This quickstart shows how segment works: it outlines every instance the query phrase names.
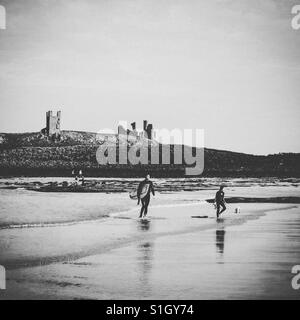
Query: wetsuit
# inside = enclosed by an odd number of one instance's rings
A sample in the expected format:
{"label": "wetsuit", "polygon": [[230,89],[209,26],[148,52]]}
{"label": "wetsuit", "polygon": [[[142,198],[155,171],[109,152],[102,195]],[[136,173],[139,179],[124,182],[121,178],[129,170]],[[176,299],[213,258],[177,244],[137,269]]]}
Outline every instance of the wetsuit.
{"label": "wetsuit", "polygon": [[[221,190],[219,190],[216,194],[215,200],[216,200],[217,212],[217,216],[218,218],[220,214],[226,210],[225,202],[224,197],[224,192]],[[222,207],[222,209],[220,212],[220,207]]]}
{"label": "wetsuit", "polygon": [[150,194],[152,193],[154,197],[155,193],[152,181],[144,179],[139,185],[137,195],[140,202],[140,197],[143,187],[147,184],[149,184],[149,186],[147,194],[141,200],[142,205],[140,213],[140,219],[143,215],[144,212],[144,216],[146,216],[148,211],[148,206],[150,202]]}

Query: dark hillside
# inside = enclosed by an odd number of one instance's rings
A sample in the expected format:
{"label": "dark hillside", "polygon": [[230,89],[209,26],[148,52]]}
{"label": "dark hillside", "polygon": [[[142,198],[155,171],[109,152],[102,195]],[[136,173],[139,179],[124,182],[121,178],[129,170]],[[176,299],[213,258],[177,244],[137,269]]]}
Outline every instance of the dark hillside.
{"label": "dark hillside", "polygon": [[[73,168],[82,168],[87,176],[126,177],[135,177],[143,175],[145,171],[150,171],[153,176],[160,177],[179,177],[184,176],[185,169],[185,165],[121,165],[117,164],[100,166],[96,160],[96,152],[100,143],[96,133],[69,131],[62,131],[59,141],[49,139],[39,132],[34,133],[12,134],[0,134],[0,175],[4,176],[11,175],[46,176],[69,176]],[[262,156],[210,149],[205,149],[205,169],[202,176],[217,177],[217,176],[248,177],[275,176],[280,177],[300,177],[300,154],[279,154]],[[171,161],[173,153],[173,146],[171,146]]]}

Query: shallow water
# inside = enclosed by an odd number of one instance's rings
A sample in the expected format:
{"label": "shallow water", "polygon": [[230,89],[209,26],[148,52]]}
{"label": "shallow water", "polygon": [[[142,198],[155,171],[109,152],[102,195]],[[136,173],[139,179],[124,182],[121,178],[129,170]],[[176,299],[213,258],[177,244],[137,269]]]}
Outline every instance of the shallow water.
{"label": "shallow water", "polygon": [[[153,211],[153,217],[148,220],[120,219],[114,229],[123,240],[115,242],[109,247],[87,252],[81,257],[66,259],[54,264],[8,270],[8,286],[7,297],[28,298],[81,299],[257,299],[299,299],[299,292],[291,287],[291,268],[300,262],[300,206],[281,204],[261,204],[259,210],[252,204],[245,204],[244,213],[238,217],[230,212],[218,222],[213,219],[187,219],[197,211],[203,212],[209,207],[200,209],[196,206],[173,208],[168,208],[163,212],[158,208]],[[174,218],[170,219],[170,214],[174,214]]]}
{"label": "shallow water", "polygon": [[[0,189],[0,228],[15,227],[41,226],[51,224],[55,225],[59,224],[100,219],[114,213],[136,209],[136,202],[130,199],[127,193],[45,193],[30,191],[21,188],[13,190]],[[204,201],[209,198],[214,198],[215,192],[219,185],[224,182],[227,186],[225,192],[226,196],[268,197],[287,196],[300,196],[300,191],[298,179],[289,182],[271,178],[267,179],[223,179],[209,178],[199,180],[204,189],[200,191],[160,193],[152,199],[151,204],[153,206],[168,204],[190,203]],[[69,179],[63,178],[11,178],[9,179],[0,179],[0,186],[5,186],[5,183],[35,183],[33,182],[46,183],[52,181],[56,181],[61,182]],[[180,181],[189,181],[188,179],[154,179],[154,184],[157,185],[164,183],[173,184],[180,184]],[[118,181],[132,182],[134,189],[136,185],[136,179],[118,179]],[[113,183],[114,179],[101,179],[101,181],[109,181]],[[198,179],[190,179],[190,181],[194,181]]]}

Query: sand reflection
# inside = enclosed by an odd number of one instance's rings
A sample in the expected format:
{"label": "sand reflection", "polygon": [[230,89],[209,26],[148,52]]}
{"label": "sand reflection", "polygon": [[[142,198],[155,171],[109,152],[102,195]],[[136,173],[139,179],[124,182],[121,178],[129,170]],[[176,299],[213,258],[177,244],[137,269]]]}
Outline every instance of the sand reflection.
{"label": "sand reflection", "polygon": [[221,256],[224,252],[225,238],[225,233],[224,227],[222,227],[216,230],[216,246],[217,252],[221,254]]}
{"label": "sand reflection", "polygon": [[[137,253],[138,251],[137,259],[138,275],[140,287],[140,291],[143,296],[146,296],[150,294],[151,288],[150,280],[149,280],[153,262],[153,241],[144,241],[139,243],[137,247]],[[142,232],[148,232],[151,228],[151,222],[148,220],[140,219],[138,225],[138,230]]]}

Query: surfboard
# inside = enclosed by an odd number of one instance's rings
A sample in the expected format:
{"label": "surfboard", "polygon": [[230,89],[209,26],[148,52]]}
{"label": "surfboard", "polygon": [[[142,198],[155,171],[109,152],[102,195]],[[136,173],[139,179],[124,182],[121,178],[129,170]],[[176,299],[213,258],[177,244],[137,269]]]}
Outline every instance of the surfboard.
{"label": "surfboard", "polygon": [[206,215],[204,216],[191,216],[191,218],[208,218],[208,216]]}
{"label": "surfboard", "polygon": [[[149,188],[149,184],[145,184],[142,189],[140,196],[141,200],[142,199],[147,195]],[[138,187],[137,189],[132,191],[131,193],[130,191],[129,197],[133,200],[137,200],[138,196],[137,195]]]}

